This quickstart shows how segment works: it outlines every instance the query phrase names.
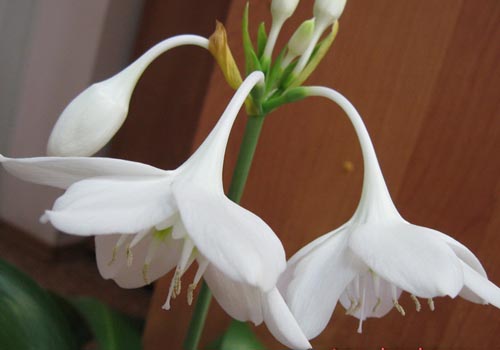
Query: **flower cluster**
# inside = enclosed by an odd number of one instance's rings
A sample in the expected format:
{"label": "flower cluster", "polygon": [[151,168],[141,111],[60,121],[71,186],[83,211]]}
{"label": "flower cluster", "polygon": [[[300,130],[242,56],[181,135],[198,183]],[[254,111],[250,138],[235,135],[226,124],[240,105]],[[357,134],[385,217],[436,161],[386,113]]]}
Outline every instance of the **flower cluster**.
{"label": "flower cluster", "polygon": [[[334,90],[323,87],[299,87],[314,69],[330,46],[338,30],[338,20],[345,6],[346,0],[315,0],[313,18],[302,23],[273,63],[272,55],[280,29],[297,8],[298,0],[273,0],[271,6],[273,22],[268,37],[263,34],[259,49],[255,51],[244,32],[244,45],[247,62],[247,77],[242,79],[228,46],[222,24],[210,39],[192,35],[180,35],[159,43],[120,73],[85,90],[68,105],[55,125],[48,144],[48,157],[26,158],[8,158],[0,155],[0,162],[7,171],[26,181],[64,189],[64,194],[42,215],[42,220],[69,234],[95,237],[97,263],[100,273],[125,288],[140,288],[173,270],[173,275],[163,308],[170,309],[172,300],[186,291],[187,302],[191,305],[196,287],[203,278],[224,310],[235,319],[260,324],[264,322],[270,331],[282,344],[295,349],[310,349],[309,340],[321,333],[328,323],[338,302],[353,316],[359,319],[359,333],[367,317],[382,317],[394,308],[404,316],[405,311],[398,301],[403,291],[409,292],[419,312],[422,298],[434,309],[434,297],[459,295],[470,301],[500,307],[500,289],[488,280],[480,262],[466,247],[443,233],[408,223],[400,216],[391,199],[367,131],[358,113],[348,100]],[[364,161],[364,178],[362,194],[357,210],[347,223],[308,244],[286,262],[283,245],[271,228],[257,216],[229,199],[223,191],[222,174],[225,151],[231,129],[240,108],[245,102],[250,113],[262,117],[281,104],[309,96],[320,96],[332,100],[344,110],[352,123],[359,139]],[[229,84],[237,90],[215,127],[191,157],[175,170],[164,170],[140,163],[117,159],[90,157],[109,141],[125,120],[131,94],[140,75],[158,55],[178,45],[194,45],[210,50],[218,62]],[[197,265],[194,280],[183,289],[183,275],[195,261]],[[333,30],[318,44],[322,35],[330,25]],[[247,32],[248,11],[247,6],[243,30]]]}

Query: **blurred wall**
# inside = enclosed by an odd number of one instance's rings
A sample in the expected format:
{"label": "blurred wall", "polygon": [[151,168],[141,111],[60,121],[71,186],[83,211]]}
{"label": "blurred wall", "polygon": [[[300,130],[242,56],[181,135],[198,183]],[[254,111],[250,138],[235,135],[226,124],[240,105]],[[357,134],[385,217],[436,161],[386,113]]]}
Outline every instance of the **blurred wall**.
{"label": "blurred wall", "polygon": [[[67,103],[82,90],[96,79],[102,79],[124,67],[128,62],[142,8],[142,0],[131,1],[109,0],[66,1],[56,0],[36,1],[22,0],[18,1],[0,0],[0,71],[1,75],[0,96],[0,152],[8,156],[27,157],[44,155],[47,139],[53,124]],[[64,244],[68,238],[56,232],[48,225],[42,225],[37,221],[43,210],[49,208],[59,191],[21,182],[2,171],[0,175],[0,218],[50,244]]]}

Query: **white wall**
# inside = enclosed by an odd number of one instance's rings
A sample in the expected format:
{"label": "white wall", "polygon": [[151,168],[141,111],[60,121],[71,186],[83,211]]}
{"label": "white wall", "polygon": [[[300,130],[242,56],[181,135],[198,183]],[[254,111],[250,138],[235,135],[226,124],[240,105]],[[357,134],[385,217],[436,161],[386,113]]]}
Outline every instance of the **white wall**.
{"label": "white wall", "polygon": [[[0,32],[1,51],[13,56],[2,69],[1,85],[2,99],[8,101],[7,107],[0,108],[0,153],[18,157],[43,156],[50,131],[58,116],[68,102],[96,78],[101,79],[112,74],[125,66],[129,58],[142,8],[141,0],[38,0],[0,0],[0,30],[7,26],[10,30]],[[49,208],[59,191],[22,182],[1,171],[0,176],[0,219],[35,235],[40,239],[51,244],[64,244],[69,238],[56,232],[48,225],[41,225],[37,220],[45,209]],[[3,79],[3,71],[9,72],[8,80]],[[5,53],[0,53],[3,67]]]}

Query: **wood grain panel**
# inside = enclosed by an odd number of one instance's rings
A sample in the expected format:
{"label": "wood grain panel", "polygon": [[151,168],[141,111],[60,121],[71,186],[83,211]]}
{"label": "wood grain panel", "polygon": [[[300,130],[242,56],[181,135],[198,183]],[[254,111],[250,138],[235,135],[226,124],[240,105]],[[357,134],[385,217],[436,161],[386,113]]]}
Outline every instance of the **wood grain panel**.
{"label": "wood grain panel", "polygon": [[[370,1],[350,0],[341,21],[340,32],[332,51],[309,81],[314,84],[331,86],[342,92],[353,102],[364,117],[375,144],[391,193],[403,215],[414,223],[435,228],[450,234],[471,248],[484,264],[491,280],[500,285],[499,228],[500,118],[500,45],[500,3],[496,0],[386,0]],[[243,200],[243,205],[262,217],[280,235],[289,256],[314,238],[331,230],[350,217],[359,198],[362,170],[359,147],[351,127],[338,108],[321,99],[312,99],[284,107],[267,119]],[[395,310],[383,318],[367,320],[362,335],[356,334],[357,322],[339,307],[326,331],[312,342],[317,349],[344,348],[367,348],[430,349],[493,349],[499,347],[500,311],[490,306],[475,305],[462,300],[436,299],[436,312],[425,309],[417,314],[409,297],[405,294],[400,301],[408,313],[403,319]],[[183,300],[176,300],[172,311],[167,313],[158,309],[164,300],[171,275],[159,283],[152,303],[146,338],[146,349],[180,348],[190,311]],[[231,95],[219,72],[215,71],[211,77],[198,126],[190,135],[194,137],[193,148],[199,144],[216,122]],[[232,1],[226,22],[230,40],[238,62],[243,66],[239,27],[244,1]],[[244,118],[239,119],[232,134],[226,158],[225,183],[229,183],[244,125]],[[205,339],[212,340],[218,331],[227,325],[227,318],[214,302]],[[251,26],[256,30],[259,20],[268,19],[267,10],[270,1],[251,1]],[[296,17],[283,33],[290,33],[299,21],[311,15],[312,2],[302,1]],[[281,348],[262,327],[257,328],[272,350]],[[168,156],[163,140],[156,145],[161,148],[151,159]],[[343,171],[342,163],[347,160],[354,163],[354,172]],[[180,136],[173,135],[173,140],[182,141]],[[161,125],[177,122],[162,120]],[[164,92],[164,86],[154,88]]]}

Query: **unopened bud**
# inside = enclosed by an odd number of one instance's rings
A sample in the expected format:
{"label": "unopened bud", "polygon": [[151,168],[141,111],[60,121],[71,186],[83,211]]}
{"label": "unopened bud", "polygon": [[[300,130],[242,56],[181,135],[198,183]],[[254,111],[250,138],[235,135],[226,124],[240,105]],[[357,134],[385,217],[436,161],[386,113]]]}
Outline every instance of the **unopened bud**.
{"label": "unopened bud", "polygon": [[135,75],[130,75],[126,70],[109,79],[92,85],[79,94],[64,110],[57,121],[50,135],[47,150],[48,156],[90,156],[102,148],[113,136],[123,123],[127,115],[130,97],[137,79]]}
{"label": "unopened bud", "polygon": [[274,20],[275,19],[280,19],[284,21],[290,17],[294,12],[298,4],[299,0],[273,0],[271,4],[271,12]]}
{"label": "unopened bud", "polygon": [[216,60],[219,65],[226,80],[233,89],[237,89],[242,83],[242,79],[239,70],[228,45],[227,34],[224,25],[218,21],[216,23],[216,31],[210,36],[208,49]]}
{"label": "unopened bud", "polygon": [[292,36],[288,44],[288,49],[289,53],[295,57],[302,55],[306,50],[312,38],[314,31],[315,20],[314,19],[307,20],[302,23]]}
{"label": "unopened bud", "polygon": [[339,19],[343,11],[346,4],[346,0],[316,0],[314,6],[313,12],[318,21],[324,22],[324,26],[328,26],[332,24],[338,19]]}

